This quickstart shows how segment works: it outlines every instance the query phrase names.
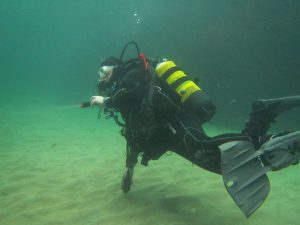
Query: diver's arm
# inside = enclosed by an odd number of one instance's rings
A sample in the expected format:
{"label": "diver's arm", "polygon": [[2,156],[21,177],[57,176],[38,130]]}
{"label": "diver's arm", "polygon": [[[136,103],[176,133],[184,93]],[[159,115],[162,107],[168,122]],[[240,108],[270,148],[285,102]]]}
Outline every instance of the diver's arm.
{"label": "diver's arm", "polygon": [[127,103],[126,104],[130,105],[134,102],[136,102],[136,99],[140,97],[138,96],[141,96],[140,91],[137,87],[139,87],[139,84],[138,84],[134,87],[126,87],[122,88],[116,92],[116,93],[109,97],[105,97],[104,101],[102,105],[105,107],[110,108],[117,108],[121,102],[121,104]]}
{"label": "diver's arm", "polygon": [[[113,95],[111,97],[97,96],[92,96],[90,100],[90,102],[84,103],[83,102],[81,106],[82,108],[87,107],[92,107],[96,105],[100,107],[101,108],[107,107],[108,108],[115,108],[118,103],[118,102],[122,102],[122,98],[127,98],[127,100],[129,100],[128,96],[134,96],[136,88],[122,88]],[[131,103],[129,102],[128,102],[129,104]]]}

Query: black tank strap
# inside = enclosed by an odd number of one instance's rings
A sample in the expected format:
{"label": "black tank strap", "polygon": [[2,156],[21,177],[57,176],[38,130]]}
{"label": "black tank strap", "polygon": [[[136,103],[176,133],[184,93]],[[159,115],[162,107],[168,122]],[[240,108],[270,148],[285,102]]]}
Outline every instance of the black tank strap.
{"label": "black tank strap", "polygon": [[175,66],[176,67],[173,67],[167,70],[161,77],[162,78],[165,80],[171,75],[175,72],[181,70],[179,67]]}

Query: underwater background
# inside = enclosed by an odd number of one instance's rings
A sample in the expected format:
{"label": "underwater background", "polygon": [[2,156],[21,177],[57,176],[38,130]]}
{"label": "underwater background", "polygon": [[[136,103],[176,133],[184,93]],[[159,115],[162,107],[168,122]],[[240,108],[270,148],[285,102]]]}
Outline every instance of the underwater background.
{"label": "underwater background", "polygon": [[[300,0],[253,0],[249,1],[227,0],[131,0],[127,1],[89,0],[85,1],[57,0],[0,0],[0,225],[31,224],[105,224],[156,224],[173,225],[194,224],[207,225],[278,224],[299,225],[300,196],[298,189],[300,182],[300,167],[294,166],[276,173],[270,173],[271,191],[265,203],[247,220],[225,190],[221,177],[207,172],[173,154],[164,156],[158,161],[150,162],[150,167],[137,166],[132,191],[126,195],[121,193],[120,184],[125,158],[125,142],[119,134],[119,129],[112,120],[97,119],[98,109],[80,109],[78,104],[96,94],[97,71],[101,60],[109,56],[120,56],[122,48],[128,41],[135,40],[147,57],[164,57],[172,60],[190,76],[199,78],[199,85],[214,101],[218,108],[217,115],[205,126],[210,135],[241,130],[251,110],[251,102],[259,98],[273,98],[300,94]],[[300,128],[299,109],[295,109],[279,117],[272,131],[295,130]],[[125,55],[129,58],[135,56],[132,48]]]}

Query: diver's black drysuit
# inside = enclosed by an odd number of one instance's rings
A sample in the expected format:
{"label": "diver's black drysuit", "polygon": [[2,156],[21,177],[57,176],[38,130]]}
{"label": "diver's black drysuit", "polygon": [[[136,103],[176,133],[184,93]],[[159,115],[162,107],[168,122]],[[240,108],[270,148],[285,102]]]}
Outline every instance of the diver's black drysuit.
{"label": "diver's black drysuit", "polygon": [[[300,95],[274,99],[261,99],[253,102],[249,120],[241,133],[219,135],[214,137],[208,137],[202,128],[202,124],[210,120],[216,111],[216,107],[197,85],[192,81],[171,61],[156,66],[156,61],[147,61],[142,57],[124,62],[122,60],[124,49],[120,58],[109,58],[101,63],[99,85],[99,99],[104,100],[104,112],[107,118],[113,117],[122,128],[121,133],[127,140],[126,169],[122,179],[121,188],[125,194],[130,190],[134,168],[138,160],[138,156],[142,155],[141,164],[147,165],[149,160],[158,159],[168,150],[173,151],[198,166],[212,172],[222,175],[225,187],[235,202],[248,218],[264,201],[270,191],[270,184],[266,172],[271,171],[276,171],[298,163],[300,158],[300,131],[283,133],[271,136],[266,134],[271,124],[278,115],[292,108],[300,106]],[[117,112],[121,114],[123,121],[119,121]],[[103,102],[99,101],[99,105],[103,106]]]}
{"label": "diver's black drysuit", "polygon": [[182,106],[181,102],[171,89],[160,80],[156,79],[155,72],[151,67],[146,70],[135,62],[118,77],[113,79],[108,88],[110,91],[105,102],[105,113],[115,118],[119,124],[123,124],[116,119],[115,111],[120,112],[124,121],[122,132],[127,142],[127,150],[126,167],[134,167],[137,162],[138,155],[143,154],[141,163],[146,166],[149,160],[153,159],[157,159],[168,150],[172,151],[187,159],[198,166],[215,173],[221,174],[220,153],[219,145],[228,141],[251,140],[258,149],[261,145],[261,137],[265,136],[272,118],[266,111],[262,110],[256,113],[252,113],[250,119],[242,133],[220,135],[212,138],[207,136],[202,127],[203,123],[210,120],[215,112],[216,108],[212,101],[202,92],[200,107],[195,111]]}

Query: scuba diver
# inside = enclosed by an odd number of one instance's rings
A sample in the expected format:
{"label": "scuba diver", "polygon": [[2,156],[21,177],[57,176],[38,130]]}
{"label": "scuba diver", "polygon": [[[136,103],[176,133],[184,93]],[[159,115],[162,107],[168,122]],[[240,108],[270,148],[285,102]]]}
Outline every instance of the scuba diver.
{"label": "scuba diver", "polygon": [[[264,201],[271,189],[266,172],[279,170],[298,163],[300,156],[300,131],[271,134],[267,133],[271,125],[280,114],[293,108],[300,106],[300,96],[296,96],[273,99],[261,99],[253,102],[252,106],[253,110],[250,114],[243,130],[239,133],[231,133],[210,137],[205,132],[202,127],[203,123],[208,122],[216,112],[216,107],[212,101],[198,85],[196,81],[188,77],[173,61],[165,60],[156,60],[145,57],[135,42],[129,42],[123,49],[120,58],[110,57],[104,60],[100,65],[98,86],[99,96],[92,96],[90,102],[84,103],[82,107],[98,105],[107,118],[113,118],[121,128],[121,133],[126,140],[126,166],[121,187],[124,193],[130,192],[134,168],[138,161],[138,157],[141,156],[141,164],[147,166],[149,160],[157,160],[167,151],[174,152],[200,167],[206,170],[222,175],[225,187],[233,199],[247,217],[251,215]],[[133,59],[123,60],[126,49],[131,45],[135,45],[138,55]]]}

